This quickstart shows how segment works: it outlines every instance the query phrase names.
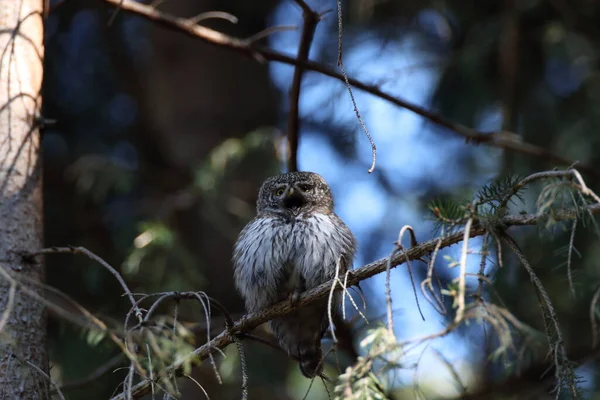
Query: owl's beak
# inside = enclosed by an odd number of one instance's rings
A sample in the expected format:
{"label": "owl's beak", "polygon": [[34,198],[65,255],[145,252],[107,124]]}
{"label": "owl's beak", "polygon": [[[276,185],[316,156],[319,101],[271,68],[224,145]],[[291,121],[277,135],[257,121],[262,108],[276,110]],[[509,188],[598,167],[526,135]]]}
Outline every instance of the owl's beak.
{"label": "owl's beak", "polygon": [[304,197],[301,193],[297,191],[293,188],[289,188],[283,201],[285,207],[289,209],[297,209],[304,205],[306,201]]}

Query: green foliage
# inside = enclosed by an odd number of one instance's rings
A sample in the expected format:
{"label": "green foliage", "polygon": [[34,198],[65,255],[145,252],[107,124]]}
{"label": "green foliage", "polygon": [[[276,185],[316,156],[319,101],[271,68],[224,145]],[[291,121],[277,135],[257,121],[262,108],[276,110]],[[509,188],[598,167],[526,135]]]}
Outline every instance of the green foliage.
{"label": "green foliage", "polygon": [[434,216],[435,228],[435,232],[450,233],[461,228],[466,220],[466,207],[448,198],[438,199],[432,201],[428,207]]}
{"label": "green foliage", "polygon": [[453,302],[452,307],[457,309],[458,305],[458,296],[457,298],[458,290],[458,284],[455,282],[449,282],[446,289],[441,289],[440,291],[442,295],[451,297],[453,298]]}
{"label": "green foliage", "polygon": [[559,221],[556,217],[556,213],[570,210],[576,213],[577,220],[582,222],[584,226],[591,224],[599,232],[594,216],[590,213],[588,206],[594,202],[583,193],[581,187],[573,183],[570,177],[556,176],[550,173],[546,176],[541,172],[538,177],[524,179],[516,175],[511,175],[489,182],[477,191],[473,202],[465,201],[461,203],[448,198],[438,199],[431,202],[429,208],[435,218],[436,228],[439,232],[449,233],[461,228],[471,216],[485,225],[493,229],[506,214],[508,205],[518,203],[525,204],[524,191],[531,183],[537,180],[549,181],[541,189],[536,200],[536,217],[543,219],[545,229],[552,229]]}
{"label": "green foliage", "polygon": [[172,381],[173,377],[163,373],[167,368],[174,363],[181,365],[183,374],[190,375],[193,366],[198,364],[198,360],[190,355],[195,348],[194,335],[185,327],[171,318],[160,317],[138,330],[132,332],[128,335],[130,348],[137,348],[136,361],[145,371],[152,371],[152,376],[160,377],[161,384],[167,392],[173,394],[177,393],[176,384]]}
{"label": "green foliage", "polygon": [[[345,399],[356,400],[379,399],[387,399],[379,377],[389,369],[397,366],[397,361],[402,353],[394,335],[386,327],[380,327],[370,330],[360,343],[361,348],[367,350],[366,356],[359,356],[355,364],[347,368],[345,372],[339,376],[334,389],[334,400],[340,400]],[[373,371],[374,364],[376,360],[382,361],[382,366],[377,371]]]}
{"label": "green foliage", "polygon": [[67,171],[67,177],[75,181],[76,188],[80,193],[91,197],[95,203],[102,203],[111,192],[118,193],[125,193],[131,190],[135,180],[134,170],[123,164],[111,158],[99,155],[86,155],[79,158],[76,162],[71,165]]}
{"label": "green foliage", "polygon": [[[156,277],[166,276],[174,279],[177,277],[166,273],[170,266],[175,265],[183,270],[193,269],[194,265],[194,258],[184,245],[180,242],[175,232],[170,229],[166,224],[158,221],[149,221],[140,224],[140,234],[134,239],[133,248],[124,262],[122,268],[122,272],[127,275],[132,276],[139,274],[143,266],[145,271],[152,271],[152,275]],[[168,282],[160,281],[161,290],[167,290],[169,286],[174,286],[181,289],[181,284],[169,285]]]}
{"label": "green foliage", "polygon": [[226,177],[229,172],[236,169],[249,155],[259,152],[266,147],[272,146],[271,133],[269,130],[258,130],[248,134],[241,138],[229,138],[224,141],[213,149],[205,161],[195,170],[194,175],[193,188],[204,194],[215,196],[219,191],[219,186],[227,181]]}
{"label": "green foliage", "polygon": [[435,217],[436,229],[441,232],[449,233],[462,227],[469,217],[476,216],[482,220],[496,220],[506,213],[506,207],[509,202],[514,202],[514,197],[524,203],[522,192],[525,186],[520,184],[522,179],[518,176],[514,175],[508,175],[508,176],[491,181],[480,188],[475,195],[474,201],[468,202],[460,203],[448,198],[434,200],[428,207]]}
{"label": "green foliage", "polygon": [[557,225],[556,213],[566,209],[574,211],[577,215],[577,219],[584,227],[592,225],[597,235],[600,233],[594,215],[589,212],[588,206],[593,203],[590,198],[585,196],[581,191],[581,189],[570,180],[558,179],[551,182],[543,187],[536,201],[537,216],[543,218],[545,222],[543,226],[548,230]]}
{"label": "green foliage", "polygon": [[507,176],[494,180],[482,186],[477,193],[475,197],[476,199],[477,211],[479,213],[488,211],[495,214],[500,206],[506,206],[507,201],[514,202],[515,198],[524,204],[524,199],[522,193],[524,186],[520,184],[522,177],[515,175],[507,175]]}
{"label": "green foliage", "polygon": [[89,331],[88,329],[86,336],[86,340],[88,345],[93,347],[98,345],[106,336],[106,332],[102,330],[98,329],[90,329]]}
{"label": "green foliage", "polygon": [[[576,294],[573,282],[572,262],[573,254],[581,256],[574,245],[575,229],[579,221],[596,223],[589,209],[589,205],[598,197],[589,190],[574,170],[541,172],[524,178],[510,176],[490,182],[477,191],[473,201],[455,202],[447,199],[434,202],[430,207],[436,219],[437,225],[443,233],[451,232],[463,227],[469,219],[485,228],[498,244],[498,252],[501,245],[507,244],[529,275],[537,295],[546,334],[546,343],[550,351],[556,371],[556,381],[559,389],[566,388],[571,395],[577,396],[579,380],[574,371],[574,365],[568,358],[555,307],[542,282],[527,259],[514,240],[504,233],[502,219],[508,212],[508,205],[516,200],[525,205],[524,189],[534,182],[543,181],[535,202],[535,215],[544,230],[551,231],[570,232],[569,244],[558,252],[566,254],[567,278],[572,294]],[[481,285],[473,302],[466,303],[467,295],[461,292],[454,281],[446,289],[442,290],[442,294],[453,297],[455,309],[462,302],[465,311],[460,320],[454,324],[466,323],[473,318],[495,329],[499,345],[489,356],[492,361],[500,360],[506,368],[512,371],[516,362],[520,362],[522,355],[515,360],[509,356],[514,347],[513,334],[517,332],[524,334],[524,342],[529,345],[539,342],[539,335],[522,323],[504,307],[499,307],[482,299],[481,294]],[[481,252],[482,256],[480,274],[484,274],[487,261],[487,252],[482,248]],[[460,263],[447,256],[448,268],[457,267]],[[503,254],[497,254],[499,264]]]}

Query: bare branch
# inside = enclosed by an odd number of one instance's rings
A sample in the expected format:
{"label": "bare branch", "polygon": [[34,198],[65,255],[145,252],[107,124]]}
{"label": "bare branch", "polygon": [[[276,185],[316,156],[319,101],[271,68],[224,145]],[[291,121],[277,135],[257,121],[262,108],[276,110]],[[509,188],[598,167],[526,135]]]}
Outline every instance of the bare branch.
{"label": "bare branch", "polygon": [[104,260],[84,247],[54,247],[43,249],[32,253],[24,254],[29,257],[45,254],[58,254],[63,253],[82,254],[97,262],[101,265],[115,277],[121,286],[131,302],[138,318],[141,323],[142,319],[142,311],[137,307],[137,303],[127,285],[122,277],[117,270]]}
{"label": "bare branch", "polygon": [[[290,105],[288,123],[288,172],[298,171],[297,157],[299,141],[299,102],[302,78],[305,68],[299,64],[295,68],[290,93]],[[297,59],[301,61],[306,61],[309,57],[309,52],[317,25],[320,20],[320,16],[314,11],[302,0],[294,1],[302,7],[303,25],[301,39],[298,51]]]}
{"label": "bare branch", "polygon": [[567,263],[567,276],[569,284],[569,287],[572,297],[575,298],[576,294],[573,281],[572,270],[572,255],[574,248],[574,242],[577,224],[577,220],[573,220],[572,225],[571,231],[568,248]]}
{"label": "bare branch", "polygon": [[332,337],[334,343],[337,343],[337,338],[335,334],[333,318],[333,309],[334,305],[333,296],[339,280],[339,276],[341,265],[341,256],[336,263],[336,270],[334,278],[331,283],[328,300],[327,307],[327,311],[329,322],[330,330]]}
{"label": "bare branch", "polygon": [[456,314],[455,321],[457,323],[463,319],[465,308],[466,284],[466,267],[467,261],[468,243],[470,236],[471,238],[470,232],[473,222],[474,222],[472,217],[467,220],[467,222],[464,231],[463,243],[462,247],[460,264],[459,283],[458,302],[458,306]]}
{"label": "bare branch", "polygon": [[528,273],[539,297],[539,305],[543,314],[548,338],[548,343],[550,347],[550,352],[553,356],[554,362],[556,369],[555,374],[557,382],[557,388],[556,398],[558,398],[563,384],[567,384],[571,390],[573,398],[578,398],[576,384],[567,354],[564,346],[564,342],[556,313],[552,304],[549,296],[535,272],[513,238],[503,232],[501,237],[509,246]]}
{"label": "bare branch", "polygon": [[[236,38],[205,27],[191,24],[187,19],[173,16],[157,10],[151,6],[129,0],[100,0],[125,12],[132,13],[167,27],[214,45],[238,52],[260,60],[284,63],[290,65],[300,65],[306,70],[314,71],[346,83],[353,87],[366,92],[419,115],[431,122],[448,129],[472,144],[483,144],[517,153],[539,158],[554,166],[559,165],[569,166],[574,164],[573,160],[569,160],[550,151],[526,142],[518,134],[506,131],[492,132],[482,132],[449,120],[425,108],[407,101],[382,90],[376,85],[368,84],[339,73],[332,68],[324,64],[308,60],[304,61],[268,48],[255,45],[252,41]],[[578,163],[578,169],[600,180],[600,171],[591,166]]]}
{"label": "bare branch", "polygon": [[358,108],[347,73],[346,69],[343,63],[343,30],[342,5],[341,0],[337,0],[337,12],[338,34],[338,55],[337,64],[340,69],[353,106],[356,117],[369,141],[372,152],[372,163],[368,171],[370,173],[374,172],[377,157],[376,148],[374,141],[363,120],[358,109]]}
{"label": "bare branch", "polygon": [[208,394],[202,385],[195,379],[192,376],[185,374],[182,375],[189,379],[193,382],[200,388],[207,400],[210,400],[210,398]]}
{"label": "bare branch", "polygon": [[[394,257],[396,253],[403,251],[402,240],[404,233],[409,232],[411,241],[411,246],[417,246],[417,240],[413,228],[409,225],[404,225],[400,231],[394,249],[388,258],[388,262],[386,264],[386,293],[385,291],[386,301],[387,316],[388,330],[390,335],[394,336],[394,332],[392,307],[391,286],[391,261]],[[407,257],[406,261],[407,265],[407,269],[409,273],[417,307],[424,321],[424,317],[420,307],[418,297],[417,295],[411,268],[410,260]]]}
{"label": "bare branch", "polygon": [[452,376],[453,380],[458,387],[460,395],[463,395],[467,393],[467,387],[461,378],[455,366],[437,349],[433,349],[434,352],[446,367]]}
{"label": "bare branch", "polygon": [[238,18],[230,13],[219,11],[211,11],[209,12],[205,12],[198,15],[194,17],[188,19],[190,23],[196,24],[207,19],[223,19],[233,24],[238,24]]}
{"label": "bare branch", "polygon": [[[61,390],[53,378],[45,372],[39,367],[27,360],[24,360],[25,365],[26,364],[31,368],[41,375],[47,380],[49,381],[52,387],[55,392],[59,397],[62,400],[66,400]],[[19,361],[24,362],[20,360],[19,360]]]}
{"label": "bare branch", "polygon": [[433,286],[433,282],[432,278],[434,274],[434,268],[437,255],[441,247],[442,241],[440,237],[437,243],[430,258],[428,266],[427,276],[421,283],[421,290],[423,295],[429,303],[436,311],[442,315],[446,315],[446,309],[442,297],[436,293]]}

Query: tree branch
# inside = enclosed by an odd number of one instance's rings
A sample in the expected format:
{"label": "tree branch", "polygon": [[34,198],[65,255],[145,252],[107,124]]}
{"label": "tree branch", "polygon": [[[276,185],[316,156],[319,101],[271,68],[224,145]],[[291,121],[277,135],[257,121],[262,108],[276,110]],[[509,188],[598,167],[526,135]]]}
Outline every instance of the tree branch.
{"label": "tree branch", "polygon": [[[262,46],[255,45],[254,40],[236,38],[202,26],[196,25],[193,20],[176,17],[158,10],[150,6],[130,0],[100,0],[120,10],[137,15],[167,28],[175,30],[214,45],[238,52],[255,58],[260,61],[267,61],[278,62],[290,65],[300,66],[306,70],[317,72],[346,83],[344,76],[333,68],[323,64],[308,60],[299,59]],[[446,128],[470,142],[476,144],[482,143],[494,147],[525,155],[537,157],[551,164],[570,166],[574,164],[574,160],[567,159],[541,147],[526,142],[517,134],[509,131],[483,132],[451,121],[425,108],[409,102],[384,91],[375,85],[370,85],[356,79],[348,77],[348,83],[358,89],[364,91],[417,114],[431,122]],[[592,167],[584,164],[577,164],[578,169],[600,180],[600,172]]]}
{"label": "tree branch", "polygon": [[[297,160],[299,140],[299,103],[302,77],[305,68],[301,63],[295,66],[293,79],[290,91],[290,105],[288,121],[288,172],[298,171],[298,166]],[[294,0],[302,8],[303,24],[301,39],[298,51],[297,59],[305,62],[309,57],[309,52],[317,25],[320,20],[320,16],[314,11],[302,0]]]}
{"label": "tree branch", "polygon": [[[225,330],[211,340],[190,353],[188,357],[197,358],[202,361],[215,351],[224,347],[234,342],[234,335],[249,331],[261,324],[281,315],[288,314],[296,309],[312,303],[326,296],[331,289],[332,281],[330,281],[303,293],[297,303],[293,307],[287,300],[260,311],[246,315],[234,323],[230,330]],[[464,229],[446,236],[432,239],[404,251],[395,253],[391,259],[388,257],[378,260],[352,271],[349,275],[347,283],[349,287],[359,282],[385,271],[388,264],[395,267],[409,260],[418,260],[430,253],[438,246],[444,248],[462,241],[465,234]],[[498,226],[505,227],[531,225],[535,225],[541,217],[530,214],[503,217]],[[151,387],[152,380],[145,379],[132,388],[133,397],[138,397],[148,393]],[[564,209],[553,213],[553,218],[557,221],[576,219],[577,214],[573,211]],[[178,361],[167,368],[161,375],[179,375],[186,359]],[[489,229],[474,221],[469,233],[471,238],[483,235]],[[600,204],[595,204],[588,207],[589,212],[596,214],[600,213]],[[125,400],[125,393],[116,396],[111,400]]]}

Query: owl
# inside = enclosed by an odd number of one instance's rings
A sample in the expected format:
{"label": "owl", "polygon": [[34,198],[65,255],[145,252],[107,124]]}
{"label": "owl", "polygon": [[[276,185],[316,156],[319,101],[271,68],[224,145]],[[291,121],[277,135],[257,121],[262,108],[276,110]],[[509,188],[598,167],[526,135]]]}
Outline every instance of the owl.
{"label": "owl", "polygon": [[[239,235],[234,247],[233,260],[235,285],[245,301],[247,311],[254,312],[283,300],[294,303],[302,292],[315,287],[334,278],[339,261],[341,277],[351,265],[356,250],[356,241],[350,230],[334,212],[334,203],[331,189],[320,175],[310,172],[291,172],[268,178],[261,186],[257,202],[257,216],[246,225]],[[271,320],[269,324],[281,347],[292,357],[298,360],[302,374],[309,378],[321,375],[323,367],[321,341],[328,327],[327,307],[329,299],[325,298],[284,316]],[[335,297],[333,306],[335,310],[339,301],[339,291]]]}

